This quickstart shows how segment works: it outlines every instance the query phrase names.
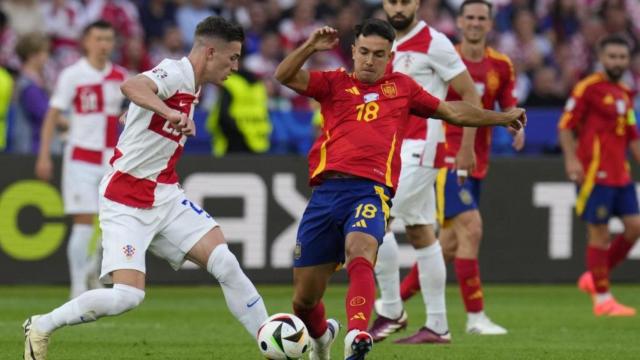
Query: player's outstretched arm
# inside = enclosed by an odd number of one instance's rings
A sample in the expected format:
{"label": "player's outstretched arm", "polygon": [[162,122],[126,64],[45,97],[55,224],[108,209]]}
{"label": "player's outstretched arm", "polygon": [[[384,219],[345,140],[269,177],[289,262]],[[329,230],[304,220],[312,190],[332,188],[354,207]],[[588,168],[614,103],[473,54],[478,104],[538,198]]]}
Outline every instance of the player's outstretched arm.
{"label": "player's outstretched arm", "polygon": [[456,125],[463,126],[475,127],[497,125],[504,126],[508,126],[517,130],[523,128],[526,124],[526,120],[525,109],[521,108],[515,108],[506,112],[497,112],[480,108],[467,103],[463,101],[451,101],[447,102],[440,102],[433,116],[439,118],[445,121]]}
{"label": "player's outstretched arm", "polygon": [[300,92],[307,90],[309,79],[309,72],[301,68],[308,58],[317,51],[329,50],[335,47],[338,43],[338,35],[337,30],[327,26],[314,30],[308,40],[288,55],[278,66],[274,75],[279,82],[295,91]]}

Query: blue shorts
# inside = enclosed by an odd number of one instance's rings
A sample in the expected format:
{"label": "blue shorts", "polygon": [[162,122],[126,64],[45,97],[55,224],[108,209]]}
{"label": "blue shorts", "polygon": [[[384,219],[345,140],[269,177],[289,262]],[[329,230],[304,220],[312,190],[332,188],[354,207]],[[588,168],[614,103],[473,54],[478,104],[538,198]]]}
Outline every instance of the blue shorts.
{"label": "blue shorts", "polygon": [[444,221],[452,218],[466,211],[478,209],[479,204],[482,180],[468,176],[462,185],[458,184],[458,177],[455,170],[444,168],[439,170],[436,180],[436,189],[437,219],[442,226]]}
{"label": "blue shorts", "polygon": [[372,236],[381,244],[384,236],[389,215],[390,193],[389,188],[374,181],[363,179],[328,179],[314,189],[310,200],[299,225],[294,256],[294,267],[300,267],[331,263],[345,263],[345,240],[347,235],[354,231],[363,232]]}
{"label": "blue shorts", "polygon": [[636,191],[634,182],[624,186],[610,186],[595,184],[592,188],[588,188],[584,185],[578,188],[578,198],[576,204],[576,212],[585,221],[592,224],[606,224],[611,217],[620,217],[639,214],[639,210]]}

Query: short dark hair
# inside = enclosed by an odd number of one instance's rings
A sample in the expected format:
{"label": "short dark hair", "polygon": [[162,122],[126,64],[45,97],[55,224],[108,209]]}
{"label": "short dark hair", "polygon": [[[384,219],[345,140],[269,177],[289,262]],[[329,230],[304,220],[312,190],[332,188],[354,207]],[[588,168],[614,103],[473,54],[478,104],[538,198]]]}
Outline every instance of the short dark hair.
{"label": "short dark hair", "polygon": [[493,4],[487,0],[466,0],[460,5],[458,15],[460,16],[463,14],[464,10],[467,5],[476,4],[480,4],[485,5],[488,7],[489,11],[489,15],[492,16],[493,6]]}
{"label": "short dark hair", "polygon": [[244,32],[242,28],[239,24],[229,21],[219,16],[209,16],[200,22],[197,26],[195,32],[195,36],[216,37],[224,40],[227,42],[237,41],[242,42],[244,41]]}
{"label": "short dark hair", "polygon": [[113,26],[110,22],[103,20],[97,20],[87,25],[83,30],[82,35],[83,37],[89,34],[90,31],[95,28],[95,29],[112,30],[116,31],[115,30]]}
{"label": "short dark hair", "polygon": [[624,46],[629,50],[631,50],[631,46],[627,40],[622,36],[618,34],[612,34],[606,36],[600,40],[599,45],[598,47],[600,51],[602,51],[609,45],[619,45]]}
{"label": "short dark hair", "polygon": [[395,41],[395,32],[392,26],[386,21],[373,18],[375,19],[368,19],[359,24],[354,27],[355,34],[355,38],[357,38],[361,35],[366,37],[372,35],[377,35],[391,42]]}

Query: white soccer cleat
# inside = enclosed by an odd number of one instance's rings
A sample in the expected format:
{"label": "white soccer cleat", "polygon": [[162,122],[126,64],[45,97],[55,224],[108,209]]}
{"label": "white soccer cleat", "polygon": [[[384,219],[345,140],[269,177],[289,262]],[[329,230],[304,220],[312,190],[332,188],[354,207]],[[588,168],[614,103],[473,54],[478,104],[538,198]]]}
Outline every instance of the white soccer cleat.
{"label": "white soccer cleat", "polygon": [[325,333],[321,337],[317,339],[311,338],[312,345],[309,358],[311,360],[331,360],[331,345],[335,340],[339,331],[340,326],[338,322],[334,319],[328,319],[327,322],[328,327]]}
{"label": "white soccer cleat", "polygon": [[503,327],[492,322],[484,313],[473,320],[468,320],[466,327],[466,332],[470,334],[487,335],[504,335],[509,332]]}
{"label": "white soccer cleat", "polygon": [[42,333],[36,330],[32,327],[33,323],[41,315],[35,315],[28,318],[23,324],[25,340],[24,360],[46,360],[49,340],[49,334]]}
{"label": "white soccer cleat", "polygon": [[347,333],[344,342],[344,360],[361,360],[365,359],[366,354],[370,352],[373,346],[373,337],[367,332],[354,329]]}

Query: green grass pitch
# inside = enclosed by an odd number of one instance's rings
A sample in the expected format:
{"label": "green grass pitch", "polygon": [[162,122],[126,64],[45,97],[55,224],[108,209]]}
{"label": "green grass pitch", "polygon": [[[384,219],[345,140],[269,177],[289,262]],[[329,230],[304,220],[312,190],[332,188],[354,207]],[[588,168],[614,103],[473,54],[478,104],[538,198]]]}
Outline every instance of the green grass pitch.
{"label": "green grass pitch", "polygon": [[[493,320],[509,329],[510,333],[505,336],[483,337],[464,334],[465,317],[457,287],[449,285],[447,292],[450,325],[454,343],[446,346],[414,345],[395,345],[389,340],[412,333],[424,322],[421,298],[415,297],[406,305],[410,316],[409,329],[375,346],[368,359],[545,359],[640,359],[640,318],[596,318],[591,314],[590,300],[573,286],[521,285],[494,285],[485,287],[485,306]],[[148,289],[145,301],[139,308],[121,316],[101,319],[97,322],[62,329],[54,334],[49,353],[49,360],[100,359],[261,359],[256,344],[228,312],[220,290],[215,286],[181,287],[163,287],[153,286]],[[1,286],[0,291],[0,359],[21,359],[23,341],[20,325],[28,315],[44,312],[66,301],[67,287],[21,286]],[[291,286],[258,286],[270,312],[290,312]],[[325,298],[327,313],[345,324],[344,305],[345,286],[332,285]],[[620,285],[613,288],[620,302],[640,308],[640,285]],[[334,346],[332,359],[342,359],[343,331]]]}

